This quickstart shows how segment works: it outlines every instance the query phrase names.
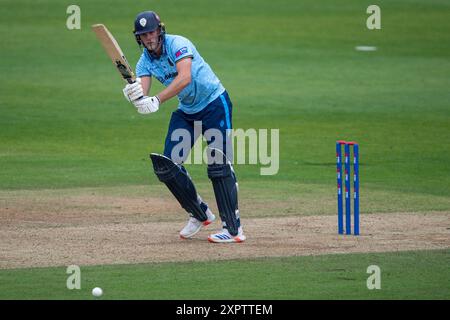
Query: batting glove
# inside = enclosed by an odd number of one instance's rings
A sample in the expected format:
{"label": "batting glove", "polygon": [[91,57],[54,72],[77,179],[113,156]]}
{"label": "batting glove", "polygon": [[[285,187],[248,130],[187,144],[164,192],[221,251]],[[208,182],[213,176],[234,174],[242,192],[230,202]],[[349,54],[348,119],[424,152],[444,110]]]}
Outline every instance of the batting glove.
{"label": "batting glove", "polygon": [[133,105],[137,108],[138,113],[143,114],[147,114],[152,113],[158,111],[160,103],[159,97],[155,96],[151,97],[145,96],[143,98],[133,101],[132,100]]}
{"label": "batting glove", "polygon": [[131,84],[127,84],[123,90],[123,93],[126,99],[130,102],[132,102],[144,96],[143,89],[141,85],[141,79],[137,77],[136,82],[135,82]]}

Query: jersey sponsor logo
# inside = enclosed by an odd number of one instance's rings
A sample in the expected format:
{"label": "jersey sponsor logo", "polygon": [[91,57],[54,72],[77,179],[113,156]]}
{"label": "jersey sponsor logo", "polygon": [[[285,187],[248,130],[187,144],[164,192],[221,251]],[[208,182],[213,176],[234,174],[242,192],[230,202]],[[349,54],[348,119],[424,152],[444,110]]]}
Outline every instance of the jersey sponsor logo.
{"label": "jersey sponsor logo", "polygon": [[182,55],[187,53],[188,51],[187,47],[184,47],[180,49],[175,53],[176,58],[177,58]]}
{"label": "jersey sponsor logo", "polygon": [[175,78],[178,74],[178,72],[174,72],[172,73],[166,74],[162,77],[155,77],[162,83],[163,83],[168,80],[172,78]]}
{"label": "jersey sponsor logo", "polygon": [[178,74],[178,72],[173,72],[175,73],[170,73],[166,75],[165,76],[165,80],[167,80],[171,78],[175,78]]}

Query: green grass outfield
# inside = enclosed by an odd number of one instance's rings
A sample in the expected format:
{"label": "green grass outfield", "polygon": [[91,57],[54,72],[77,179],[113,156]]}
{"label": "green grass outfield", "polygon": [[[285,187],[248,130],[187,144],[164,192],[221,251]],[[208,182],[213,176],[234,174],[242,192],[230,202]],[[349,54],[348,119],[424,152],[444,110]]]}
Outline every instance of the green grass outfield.
{"label": "green grass outfield", "polygon": [[[99,286],[105,291],[101,299],[157,299],[171,300],[240,299],[265,299],[269,300],[286,299],[450,299],[449,277],[450,249],[436,251],[417,251],[394,253],[352,254],[227,261],[219,262],[169,263],[81,267],[81,289],[68,290],[66,286],[68,275],[65,267],[6,270],[0,270],[0,299],[95,299],[91,294],[92,288]],[[372,265],[379,265],[381,277],[381,288],[369,290],[367,286],[367,280],[371,274],[367,273],[367,268]]]}
{"label": "green grass outfield", "polygon": [[[159,112],[147,117],[140,116],[124,99],[121,91],[123,84],[91,30],[90,24],[105,23],[114,34],[132,65],[137,62],[139,51],[131,33],[134,16],[142,10],[155,9],[166,24],[168,33],[180,34],[190,38],[228,90],[234,105],[233,120],[235,128],[272,128],[280,130],[280,170],[276,176],[259,176],[259,166],[239,165],[235,167],[242,190],[247,199],[302,199],[298,206],[316,206],[316,214],[332,214],[335,188],[335,140],[350,139],[360,142],[361,212],[450,211],[450,41],[449,2],[445,0],[383,0],[376,3],[381,7],[382,29],[371,31],[366,28],[368,0],[324,1],[304,0],[154,1],[80,0],[76,2],[81,8],[81,30],[66,30],[66,9],[73,1],[39,0],[3,1],[4,15],[0,21],[1,54],[0,67],[0,188],[2,196],[11,191],[153,185],[160,183],[152,173],[148,153],[162,151],[168,120],[176,105],[176,98],[164,104]],[[90,298],[90,288],[97,285],[105,288],[105,298],[148,299],[268,298],[275,299],[330,298],[449,299],[449,250],[393,254],[341,255],[199,263],[83,267],[82,291],[65,290],[66,275],[64,268],[0,270],[0,299],[77,299]],[[382,268],[382,291],[368,291],[365,286],[367,265],[376,263]],[[200,186],[208,184],[205,166],[188,165],[188,169]],[[228,291],[217,292],[217,287],[226,288],[232,278],[241,286],[239,293]],[[359,45],[377,46],[376,52],[358,52],[353,49]],[[206,286],[195,271],[208,269]],[[250,217],[269,216],[270,212],[249,212]],[[291,202],[282,214],[298,210]],[[332,211],[320,208],[323,198]]]}
{"label": "green grass outfield", "polygon": [[[450,196],[450,91],[450,24],[448,20],[449,1],[379,1],[382,12],[382,30],[371,31],[366,28],[366,9],[370,1],[349,0],[342,4],[335,1],[261,0],[220,2],[220,6],[208,0],[180,1],[133,1],[133,6],[117,1],[78,1],[82,15],[82,30],[66,30],[66,9],[70,1],[5,1],[1,4],[10,12],[0,22],[0,34],[3,48],[0,63],[0,189],[52,188],[159,183],[151,171],[147,153],[161,151],[171,111],[176,107],[176,98],[163,105],[160,112],[147,117],[141,116],[125,101],[121,92],[123,84],[89,27],[94,23],[104,22],[115,35],[131,63],[136,64],[139,53],[131,33],[133,20],[137,12],[150,8],[159,11],[169,33],[182,34],[191,39],[227,87],[234,104],[234,128],[275,128],[280,130],[280,170],[276,176],[260,177],[258,166],[236,165],[241,182],[253,180],[266,184],[275,180],[334,185],[334,143],[339,138],[357,140],[361,145],[361,186],[406,192]],[[190,166],[189,170],[198,181],[207,180],[204,166]],[[377,52],[360,52],[353,50],[356,45],[373,45],[379,47]]]}

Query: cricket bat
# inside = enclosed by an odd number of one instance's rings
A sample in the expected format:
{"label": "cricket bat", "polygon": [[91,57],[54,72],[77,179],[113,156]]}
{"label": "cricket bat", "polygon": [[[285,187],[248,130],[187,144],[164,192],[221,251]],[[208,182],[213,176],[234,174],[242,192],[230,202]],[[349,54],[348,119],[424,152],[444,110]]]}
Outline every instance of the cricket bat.
{"label": "cricket bat", "polygon": [[103,47],[124,80],[131,84],[135,82],[136,78],[134,73],[119,45],[113,36],[106,27],[105,25],[101,24],[93,24],[92,28]]}

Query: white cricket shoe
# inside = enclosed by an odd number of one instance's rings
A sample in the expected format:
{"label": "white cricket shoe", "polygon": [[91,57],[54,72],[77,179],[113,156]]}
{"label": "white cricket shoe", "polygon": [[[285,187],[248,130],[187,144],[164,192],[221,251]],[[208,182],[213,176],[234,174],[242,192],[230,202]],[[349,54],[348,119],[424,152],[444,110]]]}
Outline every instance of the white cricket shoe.
{"label": "white cricket shoe", "polygon": [[202,226],[206,226],[210,224],[215,221],[215,216],[211,211],[209,208],[206,211],[207,216],[207,220],[203,222],[200,221],[193,217],[190,217],[188,222],[184,228],[180,231],[180,237],[183,239],[191,238],[201,230]]}
{"label": "white cricket shoe", "polygon": [[243,230],[240,226],[238,230],[238,235],[234,236],[230,235],[230,234],[226,228],[225,228],[220,232],[209,236],[208,239],[209,242],[218,243],[238,243],[242,242],[246,240],[246,236],[243,234]]}

